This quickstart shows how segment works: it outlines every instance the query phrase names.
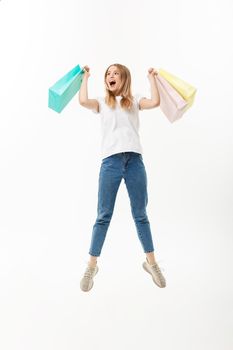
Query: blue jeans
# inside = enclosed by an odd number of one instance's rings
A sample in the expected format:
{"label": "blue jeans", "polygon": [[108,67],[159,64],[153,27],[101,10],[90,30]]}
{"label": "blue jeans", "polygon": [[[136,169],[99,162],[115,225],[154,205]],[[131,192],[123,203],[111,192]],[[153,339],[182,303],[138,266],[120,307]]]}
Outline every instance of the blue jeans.
{"label": "blue jeans", "polygon": [[136,227],[138,237],[145,253],[154,251],[153,241],[150,228],[150,224],[147,216],[146,207],[148,202],[147,185],[147,177],[142,155],[135,152],[121,152],[102,159],[99,175],[98,203],[97,216],[96,221],[93,227],[91,243],[89,251],[89,254],[95,256],[100,256],[102,248],[111,219],[113,213],[116,197],[122,178],[124,178],[130,200],[131,211]]}

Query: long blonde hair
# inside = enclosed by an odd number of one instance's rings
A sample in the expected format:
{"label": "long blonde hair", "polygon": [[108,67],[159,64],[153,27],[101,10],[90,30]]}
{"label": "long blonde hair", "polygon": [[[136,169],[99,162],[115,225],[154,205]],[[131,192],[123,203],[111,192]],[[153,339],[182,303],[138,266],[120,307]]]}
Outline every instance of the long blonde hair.
{"label": "long blonde hair", "polygon": [[130,110],[133,104],[133,98],[131,90],[131,75],[129,69],[125,66],[121,64],[117,63],[113,64],[111,64],[106,70],[104,77],[104,80],[106,92],[105,101],[108,106],[112,108],[115,108],[116,104],[116,99],[114,93],[109,90],[106,83],[106,79],[108,70],[111,66],[115,66],[119,69],[120,73],[121,81],[121,85],[119,89],[119,93],[122,97],[121,101],[120,102],[122,108],[128,110]]}

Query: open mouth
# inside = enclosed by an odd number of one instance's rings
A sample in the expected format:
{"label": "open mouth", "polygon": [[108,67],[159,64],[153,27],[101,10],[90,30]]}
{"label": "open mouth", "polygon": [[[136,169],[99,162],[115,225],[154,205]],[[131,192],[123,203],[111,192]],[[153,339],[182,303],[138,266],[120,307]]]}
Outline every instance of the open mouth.
{"label": "open mouth", "polygon": [[113,86],[117,83],[115,81],[111,81],[109,84],[111,86]]}

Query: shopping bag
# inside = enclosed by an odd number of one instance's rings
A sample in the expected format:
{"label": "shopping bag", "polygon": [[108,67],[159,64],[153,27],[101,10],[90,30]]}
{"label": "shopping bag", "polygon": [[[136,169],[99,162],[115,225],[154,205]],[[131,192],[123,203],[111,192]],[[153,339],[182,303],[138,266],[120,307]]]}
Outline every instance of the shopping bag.
{"label": "shopping bag", "polygon": [[78,65],[77,65],[60,79],[52,86],[49,88],[48,107],[59,113],[60,113],[73,97],[78,91],[80,88],[82,81],[84,73],[84,70]]}
{"label": "shopping bag", "polygon": [[168,72],[163,69],[159,69],[158,72],[160,75],[161,76],[166,79],[169,84],[173,86],[180,95],[187,101],[187,105],[186,109],[187,109],[193,105],[191,104],[193,104],[196,92],[197,91],[196,88],[183,80]]}
{"label": "shopping bag", "polygon": [[162,111],[171,123],[182,117],[187,108],[187,102],[163,77],[159,74],[157,75],[156,76],[156,80],[159,94],[160,98],[160,107]]}

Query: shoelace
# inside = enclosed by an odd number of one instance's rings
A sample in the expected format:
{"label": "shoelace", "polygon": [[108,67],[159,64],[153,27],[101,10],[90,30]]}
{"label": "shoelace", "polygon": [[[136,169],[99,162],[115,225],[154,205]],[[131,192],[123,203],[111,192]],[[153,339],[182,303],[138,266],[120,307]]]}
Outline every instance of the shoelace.
{"label": "shoelace", "polygon": [[84,274],[84,278],[88,278],[88,279],[93,277],[93,275],[95,268],[93,268],[87,267],[87,268]]}
{"label": "shoelace", "polygon": [[157,272],[158,278],[161,280],[159,281],[164,281],[165,279],[161,271],[162,270],[164,269],[162,267],[161,270],[158,264],[158,261],[156,264],[151,266],[152,269],[155,270],[156,274]]}
{"label": "shoelace", "polygon": [[153,269],[159,274],[159,276],[163,277],[162,276],[162,274],[160,269],[158,265],[153,265],[152,268]]}
{"label": "shoelace", "polygon": [[[160,263],[164,260],[158,260],[157,264],[156,265],[160,270],[164,272],[166,270],[162,267],[160,267]],[[148,261],[147,262],[148,264]]]}

